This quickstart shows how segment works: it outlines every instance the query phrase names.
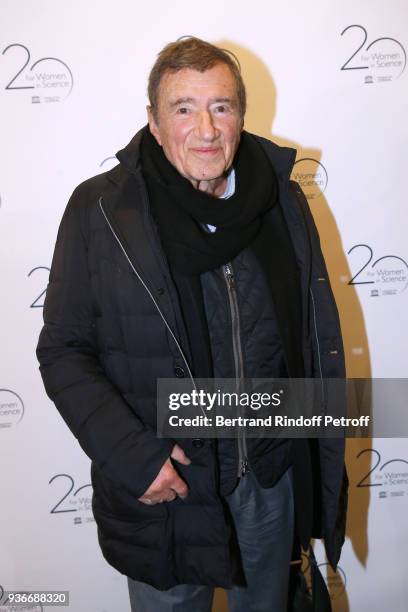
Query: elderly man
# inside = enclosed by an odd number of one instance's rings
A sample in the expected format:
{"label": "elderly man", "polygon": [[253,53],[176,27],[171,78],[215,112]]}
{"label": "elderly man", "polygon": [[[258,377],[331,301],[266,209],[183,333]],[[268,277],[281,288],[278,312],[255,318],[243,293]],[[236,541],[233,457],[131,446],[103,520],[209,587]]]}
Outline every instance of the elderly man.
{"label": "elderly man", "polygon": [[44,326],[36,349],[46,390],[92,463],[93,507],[101,549],[108,563],[127,576],[132,610],[143,612],[210,612],[215,585],[228,589],[229,608],[234,612],[285,612],[294,533],[306,550],[312,537],[323,537],[330,565],[336,568],[344,538],[347,477],[344,467],[343,440],[234,439],[165,439],[156,436],[156,385],[158,378],[344,377],[344,360],[338,316],[312,217],[299,186],[289,179],[297,152],[243,131],[246,97],[239,66],[228,52],[192,36],[167,45],[160,53],[149,77],[148,123],[117,156],[120,163],[110,171],[85,181],[74,191],[63,216],[57,238],[44,309]]}

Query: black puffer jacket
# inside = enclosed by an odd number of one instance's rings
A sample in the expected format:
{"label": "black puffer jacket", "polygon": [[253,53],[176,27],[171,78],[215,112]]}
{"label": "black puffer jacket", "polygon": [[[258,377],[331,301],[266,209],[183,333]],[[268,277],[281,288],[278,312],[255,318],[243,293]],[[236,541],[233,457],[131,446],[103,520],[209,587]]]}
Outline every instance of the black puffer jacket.
{"label": "black puffer jacket", "polygon": [[[73,193],[61,221],[51,268],[44,309],[44,324],[38,343],[37,354],[46,391],[92,462],[93,506],[101,548],[107,561],[122,573],[163,590],[183,582],[231,587],[234,578],[227,525],[221,500],[216,491],[216,471],[215,450],[211,441],[177,440],[193,463],[178,469],[190,487],[187,500],[148,506],[137,501],[154,479],[171,450],[174,441],[156,438],[156,379],[190,375],[190,354],[181,348],[188,346],[175,287],[171,280],[152,219],[139,161],[140,131],[122,153],[123,163],[111,170],[82,183]],[[298,185],[288,180],[295,158],[295,151],[257,137],[269,156],[279,179],[281,205],[294,247],[301,274],[305,376],[344,377],[344,360],[338,316],[311,213]],[[340,440],[319,440],[319,456],[321,475],[321,527],[316,535],[324,537],[329,561],[336,566],[344,539],[347,478],[344,468],[344,442]]]}

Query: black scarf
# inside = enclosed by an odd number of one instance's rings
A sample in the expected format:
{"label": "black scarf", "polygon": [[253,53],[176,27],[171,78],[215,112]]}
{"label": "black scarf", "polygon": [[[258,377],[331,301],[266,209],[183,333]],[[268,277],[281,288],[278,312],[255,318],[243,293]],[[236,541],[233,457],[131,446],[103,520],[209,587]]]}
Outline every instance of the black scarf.
{"label": "black scarf", "polygon": [[[214,197],[193,187],[189,180],[183,177],[167,159],[163,151],[146,125],[144,131],[141,146],[142,169],[149,193],[152,212],[158,225],[161,240],[170,265],[184,274],[195,275],[214,269],[232,260],[237,254],[254,241],[261,227],[263,214],[277,203],[278,185],[274,171],[261,146],[244,131],[233,162],[235,171],[236,187],[234,195],[225,200]],[[209,233],[203,228],[203,224],[210,224],[217,227],[216,233]]]}

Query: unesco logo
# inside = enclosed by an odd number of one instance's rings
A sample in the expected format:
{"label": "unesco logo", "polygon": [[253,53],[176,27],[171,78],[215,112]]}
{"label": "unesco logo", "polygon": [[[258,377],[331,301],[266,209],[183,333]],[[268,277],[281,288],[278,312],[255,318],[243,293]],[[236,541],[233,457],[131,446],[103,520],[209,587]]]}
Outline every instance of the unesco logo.
{"label": "unesco logo", "polygon": [[55,102],[59,102],[68,97],[73,89],[73,75],[68,65],[59,58],[48,56],[32,61],[30,51],[25,45],[18,43],[11,43],[2,50],[3,61],[7,62],[8,75],[4,87],[4,91],[13,91],[28,96],[33,104]]}
{"label": "unesco logo", "polygon": [[74,525],[77,525],[94,522],[94,518],[92,512],[92,484],[87,484],[76,487],[74,479],[70,474],[61,473],[52,476],[49,482],[58,493],[53,505],[50,510],[50,514],[68,514],[72,519]]}
{"label": "unesco logo", "polygon": [[24,403],[18,394],[8,389],[0,389],[0,428],[10,428],[19,424],[24,415]]}
{"label": "unesco logo", "polygon": [[374,259],[374,251],[368,244],[357,244],[350,248],[347,254],[353,253],[353,267],[356,271],[348,282],[348,285],[365,285],[369,289],[371,297],[390,296],[400,294],[406,290],[408,283],[408,264],[403,258],[397,255],[385,255]]}
{"label": "unesco logo", "polygon": [[407,61],[406,52],[404,47],[397,39],[387,36],[379,37],[369,43],[367,30],[361,25],[354,24],[348,26],[341,32],[341,36],[349,37],[353,52],[344,63],[339,70],[346,71],[357,71],[357,74],[363,75],[363,84],[369,84],[384,82],[390,82],[400,77],[405,70]]}
{"label": "unesco logo", "polygon": [[372,448],[362,449],[357,455],[355,459],[360,459],[363,455],[372,454],[374,461],[374,465],[360,480],[356,485],[357,488],[374,487],[379,487],[378,492],[378,498],[383,499],[399,497],[405,497],[408,493],[408,461],[401,458],[394,458],[383,462],[380,452]]}
{"label": "unesco logo", "polygon": [[299,184],[308,200],[317,199],[323,194],[327,187],[328,181],[328,174],[326,169],[321,162],[313,158],[301,158],[295,162],[291,177],[294,180]]}

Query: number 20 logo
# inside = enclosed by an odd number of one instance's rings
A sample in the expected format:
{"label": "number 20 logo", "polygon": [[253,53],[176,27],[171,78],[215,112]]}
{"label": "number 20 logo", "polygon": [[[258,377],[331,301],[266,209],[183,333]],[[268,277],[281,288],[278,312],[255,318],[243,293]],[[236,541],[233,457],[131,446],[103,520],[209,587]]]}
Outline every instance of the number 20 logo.
{"label": "number 20 logo", "polygon": [[[384,463],[379,468],[381,461],[381,454],[376,450],[371,448],[367,448],[359,452],[356,457],[358,459],[363,455],[367,453],[372,453],[376,456],[377,460],[375,464],[362,479],[358,482],[356,486],[360,488],[364,487],[383,486],[384,482],[367,482],[367,480],[375,471],[379,466],[378,472],[380,472],[383,474],[384,467],[385,468],[391,464],[398,463],[408,465],[408,461],[404,459],[396,458],[389,460]],[[381,477],[377,473],[376,478]]]}
{"label": "number 20 logo", "polygon": [[[4,90],[30,90],[40,88],[47,88],[47,92],[51,86],[54,91],[59,93],[64,92],[64,97],[68,97],[72,91],[73,85],[73,75],[69,67],[65,62],[58,58],[49,56],[41,58],[35,61],[27,71],[26,69],[30,63],[31,55],[29,50],[25,45],[18,43],[13,43],[4,48],[2,52],[3,56],[13,49],[21,49],[25,52],[26,58],[24,63],[5,86]],[[50,61],[55,67],[55,63],[59,65],[59,71],[63,67],[63,72],[59,72],[54,68],[51,72],[50,67]],[[17,81],[20,75],[24,76],[26,85]],[[41,68],[41,72],[37,71]]]}
{"label": "number 20 logo", "polygon": [[[341,33],[341,37],[352,28],[361,30],[364,36],[360,45],[341,67],[341,71],[354,70],[368,70],[369,68],[382,69],[386,68],[389,70],[401,69],[398,73],[394,74],[394,78],[398,78],[405,69],[407,60],[405,49],[399,41],[391,37],[380,37],[369,43],[367,47],[363,48],[368,39],[368,34],[366,29],[362,26],[357,24],[347,26]],[[360,56],[361,65],[350,65],[350,63],[357,55],[362,50],[364,51]],[[384,67],[379,61],[381,57],[389,62]],[[399,59],[402,51],[402,60]],[[380,47],[381,52],[377,51]],[[393,49],[394,53],[389,52]]]}

